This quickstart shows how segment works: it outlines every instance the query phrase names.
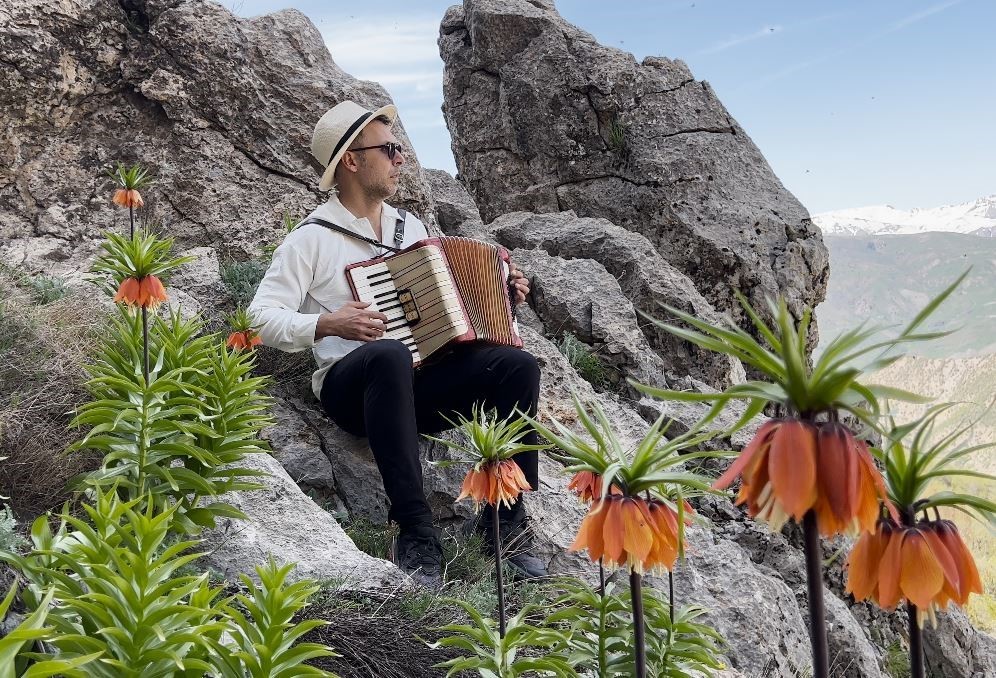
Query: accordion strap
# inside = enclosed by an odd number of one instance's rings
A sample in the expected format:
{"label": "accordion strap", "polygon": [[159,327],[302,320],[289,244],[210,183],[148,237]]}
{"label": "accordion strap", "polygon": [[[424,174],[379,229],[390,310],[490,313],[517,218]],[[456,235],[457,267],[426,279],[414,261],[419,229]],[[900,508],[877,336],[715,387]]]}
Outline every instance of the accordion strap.
{"label": "accordion strap", "polygon": [[305,220],[301,225],[313,223],[317,224],[347,236],[396,253],[402,251],[401,245],[404,239],[405,224],[407,213],[404,209],[398,209],[399,215],[395,225],[394,240],[395,246],[386,245],[374,239],[356,233],[343,227],[328,221],[315,217]]}

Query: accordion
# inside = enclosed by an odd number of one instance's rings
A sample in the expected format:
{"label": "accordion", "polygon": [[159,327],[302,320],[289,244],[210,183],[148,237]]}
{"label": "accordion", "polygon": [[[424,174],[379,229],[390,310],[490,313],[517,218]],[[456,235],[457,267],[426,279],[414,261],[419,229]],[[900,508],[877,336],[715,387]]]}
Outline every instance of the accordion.
{"label": "accordion", "polygon": [[384,313],[388,318],[383,338],[401,340],[412,353],[413,364],[417,367],[434,353],[452,342],[482,341],[521,348],[522,344],[514,319],[514,289],[509,286],[507,270],[509,259],[507,250],[473,239],[458,237],[438,237],[421,240],[398,253],[353,264],[346,268],[347,279],[356,300],[370,303],[367,309]]}

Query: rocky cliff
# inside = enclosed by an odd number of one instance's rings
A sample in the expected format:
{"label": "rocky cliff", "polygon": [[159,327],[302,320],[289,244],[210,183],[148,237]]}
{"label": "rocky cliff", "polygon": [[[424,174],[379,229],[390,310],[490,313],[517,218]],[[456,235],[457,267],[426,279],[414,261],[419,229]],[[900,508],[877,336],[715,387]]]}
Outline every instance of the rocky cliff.
{"label": "rocky cliff", "polygon": [[[468,2],[442,19],[440,45],[446,64],[446,110],[462,180],[409,163],[397,202],[452,233],[492,239],[507,246],[533,278],[535,295],[520,319],[527,348],[538,357],[543,373],[540,414],[569,420],[571,392],[603,405],[626,440],[636,440],[662,408],[687,427],[701,412],[635,398],[623,378],[706,390],[743,379],[742,365],[703,354],[654,330],[635,315],[665,301],[710,319],[731,308],[730,289],[745,289],[755,301],[768,294],[786,294],[796,312],[822,298],[827,276],[825,251],[803,208],[777,181],[761,155],[705,84],[695,81],[680,62],[655,57],[638,64],[629,55],[602,46],[561,19],[548,1]],[[111,207],[105,172],[113,161],[143,162],[157,177],[147,214],[198,259],[173,279],[177,292],[211,318],[232,304],[218,279],[219,263],[254,256],[279,238],[282,213],[305,214],[320,198],[306,155],[312,126],[323,111],[345,97],[373,107],[389,101],[383,87],[351,78],[334,64],[316,28],[296,10],[243,20],[207,0],[9,0],[0,9],[0,237],[0,261],[29,273],[52,272],[80,283],[102,229],[123,224]],[[392,565],[366,557],[300,487],[349,515],[384,521],[387,503],[366,443],[334,428],[311,400],[301,368],[277,363],[281,376],[273,412],[277,422],[267,433],[277,459],[258,462],[274,475],[266,490],[237,499],[251,521],[227,523],[212,534],[211,565],[224,572],[247,571],[266,553],[302,563],[305,574],[346,578],[356,589],[394,586],[404,578]],[[770,534],[723,499],[698,506],[714,527],[692,532],[689,560],[676,573],[683,597],[711,608],[709,619],[727,638],[730,664],[749,675],[795,676],[809,661],[802,560],[797,533]],[[884,648],[902,641],[902,620],[844,600],[839,566],[827,578],[832,650],[839,676],[881,676]],[[541,488],[527,498],[550,569],[592,577],[590,564],[566,550],[583,515],[557,463],[543,459]],[[996,648],[954,612],[927,636],[933,676],[995,675]],[[470,514],[467,505],[454,503],[461,474],[427,464],[445,454],[439,446],[425,444],[427,492],[441,522],[460,523]],[[582,379],[556,345],[567,330],[589,345],[617,377],[597,389]]]}

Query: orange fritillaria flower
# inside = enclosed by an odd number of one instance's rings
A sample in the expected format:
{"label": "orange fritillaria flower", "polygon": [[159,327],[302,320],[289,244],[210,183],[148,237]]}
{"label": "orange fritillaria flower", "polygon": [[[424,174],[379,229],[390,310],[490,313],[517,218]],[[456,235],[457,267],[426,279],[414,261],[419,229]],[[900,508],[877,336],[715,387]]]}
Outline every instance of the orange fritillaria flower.
{"label": "orange fritillaria flower", "polygon": [[821,535],[829,536],[843,532],[874,531],[881,501],[894,513],[884,483],[864,442],[857,440],[845,426],[836,422],[818,424],[789,418],[770,420],[764,424],[732,465],[713,485],[718,489],[726,489],[738,475],[743,479],[736,504],[747,504],[751,516],[767,522],[776,531],[790,518],[800,521],[811,508],[815,511]]}
{"label": "orange fritillaria flower", "polygon": [[139,208],[144,206],[144,201],[138,190],[123,188],[117,188],[112,199],[113,203],[126,208]]}
{"label": "orange fritillaria flower", "polygon": [[257,346],[262,344],[262,340],[255,331],[251,330],[241,331],[232,332],[227,339],[226,344],[228,347],[236,350],[252,350]]}
{"label": "orange fritillaria flower", "polygon": [[[678,513],[664,502],[612,494],[594,502],[583,520],[577,536],[569,550],[576,551],[587,549],[589,558],[594,562],[600,559],[608,566],[628,566],[641,573],[645,570],[673,569],[678,553]],[[691,507],[685,503],[685,510],[691,513]]]}
{"label": "orange fritillaria flower", "polygon": [[483,464],[478,468],[472,468],[466,475],[457,501],[467,497],[472,498],[476,504],[484,503],[495,505],[503,503],[510,507],[516,500],[522,491],[528,491],[532,489],[517,463],[509,459],[505,459],[495,462],[488,462]]}
{"label": "orange fritillaria flower", "polygon": [[148,275],[139,279],[132,277],[125,278],[120,284],[114,298],[114,302],[123,302],[130,306],[155,310],[161,303],[167,300],[165,289],[159,279],[153,275]]}
{"label": "orange fritillaria flower", "polygon": [[971,593],[982,593],[982,585],[973,557],[961,539],[956,527],[949,521],[920,522],[916,527],[899,527],[889,520],[881,520],[875,532],[862,534],[847,561],[848,575],[846,590],[858,600],[871,599],[884,609],[893,609],[903,598],[918,607],[918,623],[939,608],[944,609],[952,601],[961,606],[966,603]]}
{"label": "orange fritillaria flower", "polygon": [[602,485],[601,476],[591,471],[584,470],[576,473],[572,478],[568,484],[568,489],[576,493],[582,502],[589,503],[594,500],[601,497],[602,491]]}

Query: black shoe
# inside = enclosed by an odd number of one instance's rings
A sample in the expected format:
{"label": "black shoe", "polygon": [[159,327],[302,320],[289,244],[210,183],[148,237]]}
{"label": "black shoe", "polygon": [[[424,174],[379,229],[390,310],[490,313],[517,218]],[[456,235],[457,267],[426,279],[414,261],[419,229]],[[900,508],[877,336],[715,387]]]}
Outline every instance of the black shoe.
{"label": "black shoe", "polygon": [[[531,518],[526,513],[521,500],[513,508],[511,512],[499,512],[499,533],[501,541],[503,561],[509,565],[515,577],[521,579],[532,579],[545,577],[549,574],[543,561],[533,554],[534,546],[533,535],[530,526]],[[494,545],[492,508],[488,505],[476,517],[476,531],[482,535],[486,553],[493,553]]]}
{"label": "black shoe", "polygon": [[442,572],[443,553],[438,533],[432,526],[416,526],[414,527],[402,528],[395,542],[394,557],[395,564],[419,584],[431,590],[439,590],[443,587]]}

